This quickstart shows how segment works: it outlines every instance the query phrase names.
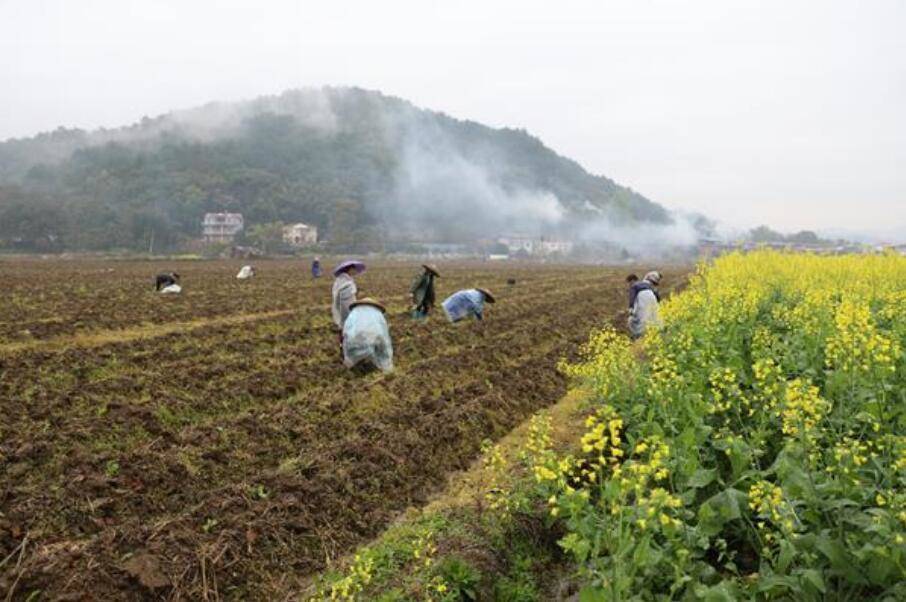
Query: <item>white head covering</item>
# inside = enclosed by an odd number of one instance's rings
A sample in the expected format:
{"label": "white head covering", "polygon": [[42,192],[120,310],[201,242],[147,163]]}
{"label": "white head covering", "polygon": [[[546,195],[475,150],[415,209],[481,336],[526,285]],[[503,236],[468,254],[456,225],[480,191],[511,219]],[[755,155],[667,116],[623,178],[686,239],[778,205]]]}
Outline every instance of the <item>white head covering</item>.
{"label": "white head covering", "polygon": [[655,285],[658,285],[661,278],[661,274],[657,271],[651,271],[646,273],[643,279]]}

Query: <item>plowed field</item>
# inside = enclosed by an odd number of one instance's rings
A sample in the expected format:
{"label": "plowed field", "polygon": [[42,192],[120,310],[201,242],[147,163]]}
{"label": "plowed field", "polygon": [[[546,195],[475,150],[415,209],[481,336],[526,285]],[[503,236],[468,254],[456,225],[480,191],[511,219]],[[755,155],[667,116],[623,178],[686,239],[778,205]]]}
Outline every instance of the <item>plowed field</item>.
{"label": "plowed field", "polygon": [[[37,591],[42,599],[263,599],[293,592],[299,580],[383,529],[402,509],[423,503],[448,475],[476,458],[483,438],[497,439],[540,407],[556,402],[566,388],[556,362],[573,353],[593,327],[624,318],[626,269],[498,264],[440,264],[439,299],[460,288],[485,285],[497,293],[498,303],[488,307],[485,321],[448,324],[439,309],[425,322],[412,322],[407,316],[408,286],[418,267],[390,264],[373,266],[357,279],[361,292],[387,303],[397,370],[391,375],[356,375],[342,367],[329,313],[331,278],[313,281],[299,262],[260,262],[260,276],[246,283],[235,280],[237,262],[168,264],[76,261],[6,261],[0,267],[8,292],[0,311],[0,590],[23,600]],[[151,277],[167,268],[183,274],[184,295],[167,298],[154,294]],[[666,270],[671,283],[680,281],[676,271]]]}

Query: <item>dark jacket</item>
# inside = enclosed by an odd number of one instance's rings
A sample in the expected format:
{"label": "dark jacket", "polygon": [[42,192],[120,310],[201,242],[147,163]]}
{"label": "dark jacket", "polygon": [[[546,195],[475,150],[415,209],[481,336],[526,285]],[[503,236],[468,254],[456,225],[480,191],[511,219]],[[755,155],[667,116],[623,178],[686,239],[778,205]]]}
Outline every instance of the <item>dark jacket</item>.
{"label": "dark jacket", "polygon": [[155,283],[156,291],[160,291],[160,290],[178,282],[178,276],[172,273],[157,274]]}
{"label": "dark jacket", "polygon": [[413,301],[417,309],[426,311],[434,306],[436,300],[434,282],[435,277],[434,274],[426,270],[414,281],[411,290]]}
{"label": "dark jacket", "polygon": [[646,280],[641,280],[631,284],[629,295],[629,308],[632,309],[635,303],[638,293],[643,290],[651,290],[660,303],[660,297],[658,292],[650,282]]}

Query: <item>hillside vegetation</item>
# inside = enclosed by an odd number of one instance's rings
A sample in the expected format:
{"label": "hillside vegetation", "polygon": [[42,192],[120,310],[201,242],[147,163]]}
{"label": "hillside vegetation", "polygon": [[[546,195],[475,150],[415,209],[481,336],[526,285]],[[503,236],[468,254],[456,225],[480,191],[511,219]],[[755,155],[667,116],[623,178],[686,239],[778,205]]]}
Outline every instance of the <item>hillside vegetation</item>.
{"label": "hillside vegetation", "polygon": [[408,102],[371,91],[331,88],[298,90],[242,103],[214,104],[148,119],[125,128],[90,132],[63,128],[28,139],[10,140],[0,144],[0,244],[34,250],[130,248],[147,248],[153,231],[157,248],[173,247],[198,236],[203,213],[218,210],[243,212],[248,224],[302,221],[317,225],[326,236],[339,243],[397,240],[468,241],[493,236],[507,230],[537,234],[562,232],[592,217],[623,225],[646,222],[664,225],[672,220],[662,207],[605,177],[589,174],[578,163],[560,156],[523,130],[495,129],[415,107]]}

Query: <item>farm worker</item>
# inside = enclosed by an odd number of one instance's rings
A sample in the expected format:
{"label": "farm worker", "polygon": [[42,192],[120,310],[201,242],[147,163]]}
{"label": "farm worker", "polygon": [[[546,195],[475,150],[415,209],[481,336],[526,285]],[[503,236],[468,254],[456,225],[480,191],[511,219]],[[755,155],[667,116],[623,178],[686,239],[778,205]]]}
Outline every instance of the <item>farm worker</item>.
{"label": "farm worker", "polygon": [[485,302],[493,304],[496,300],[489,290],[481,288],[477,288],[458,291],[446,299],[442,304],[448,318],[452,322],[456,322],[468,317],[474,315],[477,320],[483,320],[483,308]]}
{"label": "farm worker", "polygon": [[414,308],[412,316],[417,319],[421,319],[425,318],[433,307],[435,302],[435,279],[440,277],[436,267],[432,264],[422,264],[423,272],[417,276],[412,285],[410,290]]}
{"label": "farm worker", "polygon": [[637,291],[634,290],[634,286],[639,280],[638,276],[633,272],[626,277],[626,281],[629,288],[629,309],[631,310],[634,302]]}
{"label": "farm worker", "polygon": [[315,279],[319,278],[321,276],[322,270],[320,261],[320,257],[315,257],[312,262],[311,266],[311,270],[312,278]]}
{"label": "farm worker", "polygon": [[364,298],[351,304],[349,314],[344,324],[342,344],[344,365],[349,369],[359,365],[372,365],[385,373],[393,371],[393,353],[389,327],[385,317],[385,309],[376,299]]}
{"label": "farm worker", "polygon": [[658,314],[660,297],[656,289],[661,279],[661,274],[655,270],[647,273],[641,281],[633,283],[630,290],[630,304],[629,327],[632,338],[636,339],[641,337],[645,332],[648,326],[659,324]]}
{"label": "farm worker", "polygon": [[334,323],[342,331],[343,325],[349,313],[351,304],[356,302],[357,288],[353,277],[365,270],[365,263],[355,260],[347,260],[338,265],[333,272],[335,279],[332,290],[332,315]]}
{"label": "farm worker", "polygon": [[256,268],[250,265],[244,265],[240,270],[236,277],[236,278],[241,280],[248,279],[256,275]]}
{"label": "farm worker", "polygon": [[180,275],[175,272],[169,272],[165,273],[157,274],[155,281],[155,290],[159,292],[165,288],[174,285],[178,285]]}

